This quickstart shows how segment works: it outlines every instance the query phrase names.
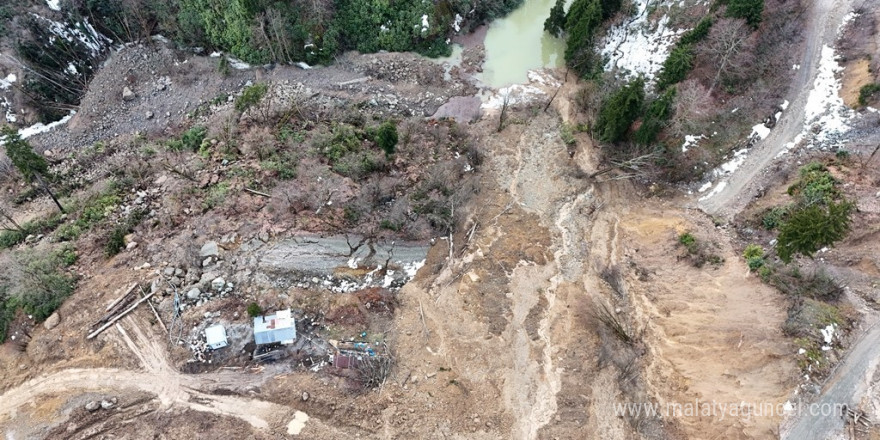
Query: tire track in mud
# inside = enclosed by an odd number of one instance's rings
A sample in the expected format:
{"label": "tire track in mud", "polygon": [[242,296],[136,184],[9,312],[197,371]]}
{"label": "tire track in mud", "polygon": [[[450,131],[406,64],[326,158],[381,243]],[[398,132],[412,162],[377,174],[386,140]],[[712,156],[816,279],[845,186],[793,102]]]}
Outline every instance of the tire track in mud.
{"label": "tire track in mud", "polygon": [[292,412],[290,408],[274,403],[230,395],[222,396],[204,393],[200,390],[223,384],[237,388],[263,384],[266,375],[250,375],[238,373],[211,373],[200,375],[185,375],[174,369],[168,361],[163,347],[143,333],[134,318],[130,316],[124,319],[134,337],[121,325],[116,326],[124,343],[141,363],[142,370],[136,371],[113,368],[67,369],[32,379],[0,395],[0,417],[14,415],[17,409],[31,404],[36,396],[51,394],[70,394],[72,390],[84,391],[138,390],[154,394],[164,409],[177,405],[197,411],[238,418],[261,430],[267,430],[282,425],[285,416]]}

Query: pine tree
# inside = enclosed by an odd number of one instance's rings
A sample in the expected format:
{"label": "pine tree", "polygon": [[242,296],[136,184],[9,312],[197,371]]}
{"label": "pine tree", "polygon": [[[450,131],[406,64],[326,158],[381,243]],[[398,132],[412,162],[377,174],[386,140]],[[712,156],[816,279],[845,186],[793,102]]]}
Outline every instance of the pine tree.
{"label": "pine tree", "polygon": [[600,0],[575,0],[570,9],[566,19],[566,29],[568,36],[565,54],[565,59],[568,65],[578,72],[584,74],[592,70],[592,63],[595,58],[593,46],[593,40],[595,31],[602,22],[602,12]]}
{"label": "pine tree", "polygon": [[31,182],[35,180],[40,184],[49,195],[63,214],[65,212],[62,206],[45,182],[44,177],[48,175],[48,162],[41,156],[34,152],[30,144],[25,140],[21,138],[17,130],[9,126],[5,126],[0,131],[0,136],[5,144],[6,154],[25,179]]}
{"label": "pine tree", "polygon": [[565,0],[557,0],[555,4],[552,8],[549,16],[544,23],[544,30],[555,37],[560,38],[565,31],[566,19],[564,8]]}
{"label": "pine tree", "polygon": [[632,124],[640,115],[644,99],[644,81],[641,77],[626,85],[610,96],[602,105],[595,126],[599,139],[604,142],[614,143],[623,139]]}
{"label": "pine tree", "polygon": [[853,203],[845,200],[840,202],[832,202],[824,206],[816,204],[801,207],[791,214],[787,222],[781,226],[776,246],[777,253],[781,260],[786,263],[791,262],[795,253],[811,257],[820,249],[844,238],[850,229],[850,217],[853,207]]}

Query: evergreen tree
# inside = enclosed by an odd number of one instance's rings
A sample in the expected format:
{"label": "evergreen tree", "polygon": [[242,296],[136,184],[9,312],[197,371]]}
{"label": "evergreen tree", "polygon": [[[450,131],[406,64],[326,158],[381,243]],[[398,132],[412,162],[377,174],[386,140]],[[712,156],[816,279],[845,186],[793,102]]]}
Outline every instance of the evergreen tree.
{"label": "evergreen tree", "polygon": [[550,12],[549,16],[544,23],[544,30],[555,37],[560,38],[565,31],[566,19],[564,8],[565,0],[557,0]]}
{"label": "evergreen tree", "polygon": [[609,97],[603,104],[600,110],[595,126],[599,139],[604,142],[614,143],[623,139],[632,124],[640,115],[644,99],[644,81],[641,77],[623,87]]}
{"label": "evergreen tree", "polygon": [[51,191],[43,178],[48,175],[48,162],[41,156],[34,152],[30,144],[25,140],[21,138],[17,130],[9,126],[4,126],[0,131],[0,135],[5,145],[6,154],[25,179],[31,182],[35,180],[42,186],[53,200],[61,212],[65,212],[59,201]]}
{"label": "evergreen tree", "polygon": [[661,70],[658,76],[657,89],[662,90],[685,79],[690,71],[693,67],[694,59],[694,52],[693,47],[688,43],[683,45],[677,45],[670,53],[664,62]]}
{"label": "evergreen tree", "polygon": [[757,28],[762,20],[762,15],[764,7],[764,0],[728,0],[726,14],[729,17],[740,18],[745,19],[748,24],[753,28]]}
{"label": "evergreen tree", "polygon": [[645,145],[649,145],[653,143],[664,126],[673,113],[673,106],[676,93],[676,89],[674,87],[666,90],[663,94],[652,101],[647,107],[642,125],[639,128],[634,134],[634,140],[638,143]]}
{"label": "evergreen tree", "polygon": [[566,19],[566,30],[568,34],[568,38],[565,53],[565,59],[568,65],[582,75],[592,70],[596,58],[593,46],[593,39],[595,31],[602,22],[602,12],[600,0],[575,0],[570,9]]}
{"label": "evergreen tree", "polygon": [[850,228],[850,217],[853,207],[853,203],[845,200],[840,202],[832,202],[824,206],[816,204],[801,207],[791,214],[787,222],[781,226],[776,246],[777,254],[783,262],[790,263],[795,253],[811,257],[822,247],[829,246],[845,237]]}
{"label": "evergreen tree", "polygon": [[601,0],[601,8],[603,21],[608,19],[615,15],[622,7],[622,0]]}
{"label": "evergreen tree", "polygon": [[391,121],[385,121],[379,128],[377,134],[377,144],[385,153],[386,157],[392,156],[395,152],[398,141],[398,132],[395,123]]}

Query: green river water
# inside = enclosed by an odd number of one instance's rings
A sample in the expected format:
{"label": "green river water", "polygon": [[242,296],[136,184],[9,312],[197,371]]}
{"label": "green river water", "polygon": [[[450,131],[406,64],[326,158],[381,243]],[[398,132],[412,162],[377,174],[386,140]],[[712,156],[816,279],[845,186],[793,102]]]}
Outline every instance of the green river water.
{"label": "green river water", "polygon": [[487,85],[496,88],[514,84],[526,83],[528,70],[544,67],[558,67],[563,66],[564,40],[552,37],[543,30],[543,23],[554,3],[554,0],[526,0],[523,5],[505,17],[491,22],[485,41],[486,58],[480,80]]}

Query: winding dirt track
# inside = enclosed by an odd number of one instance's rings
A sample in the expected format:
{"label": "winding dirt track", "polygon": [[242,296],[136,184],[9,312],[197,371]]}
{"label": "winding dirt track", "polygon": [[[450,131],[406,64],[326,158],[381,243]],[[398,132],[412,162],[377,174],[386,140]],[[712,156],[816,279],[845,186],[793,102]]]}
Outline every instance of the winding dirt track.
{"label": "winding dirt track", "polygon": [[790,105],[768,137],[754,146],[743,163],[726,181],[726,185],[719,193],[698,202],[699,207],[707,213],[731,218],[742,210],[762,186],[764,171],[788,143],[804,130],[805,107],[815,79],[818,73],[821,52],[824,45],[835,47],[838,27],[846,14],[852,10],[853,0],[815,0],[810,7],[811,13],[804,34],[806,35],[805,48],[800,64],[800,69],[795,72],[790,88],[789,97]]}
{"label": "winding dirt track", "polygon": [[[199,375],[184,375],[177,371],[168,361],[165,348],[156,341],[164,338],[150,338],[143,334],[135,318],[130,316],[123,319],[125,326],[117,324],[116,330],[108,328],[107,332],[116,331],[140,362],[143,368],[137,371],[109,368],[73,369],[64,370],[32,379],[0,395],[0,416],[10,416],[18,408],[33,402],[35,396],[68,393],[72,390],[91,391],[128,389],[141,391],[156,395],[163,407],[177,405],[198,411],[239,418],[260,430],[280,426],[288,417],[292,409],[274,403],[234,396],[207,394],[204,390],[220,388],[237,389],[262,384],[268,375],[250,375],[240,373],[215,373]],[[129,336],[129,330],[135,337]]]}

